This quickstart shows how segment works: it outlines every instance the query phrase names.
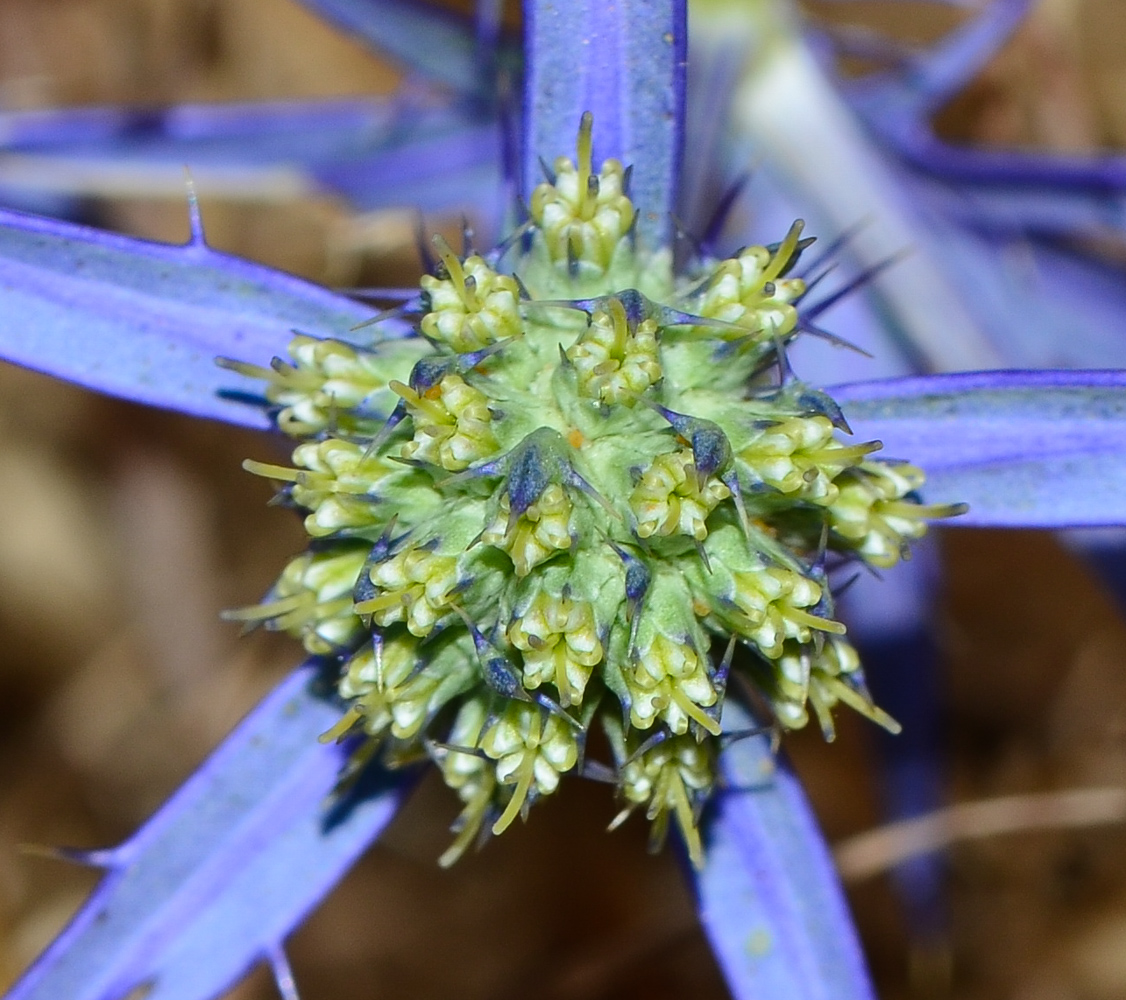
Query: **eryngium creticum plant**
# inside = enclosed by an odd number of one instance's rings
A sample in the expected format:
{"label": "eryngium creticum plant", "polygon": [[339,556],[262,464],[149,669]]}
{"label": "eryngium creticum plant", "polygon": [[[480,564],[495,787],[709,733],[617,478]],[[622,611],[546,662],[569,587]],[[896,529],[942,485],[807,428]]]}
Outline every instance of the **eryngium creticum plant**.
{"label": "eryngium creticum plant", "polygon": [[[534,217],[504,258],[477,263],[444,249],[415,312],[422,339],[396,317],[356,332],[370,312],[355,302],[208,249],[196,216],[191,244],[173,249],[8,212],[0,229],[0,341],[7,356],[103,390],[228,421],[264,427],[264,413],[214,393],[247,390],[210,362],[216,352],[268,370],[278,418],[309,439],[288,496],[334,534],[348,515],[376,511],[375,523],[361,523],[341,589],[308,596],[338,601],[339,617],[320,616],[319,652],[263,702],[155,817],[120,847],[84,855],[108,872],[89,903],[10,995],[21,999],[116,1000],[139,988],[152,1000],[215,998],[257,961],[268,960],[292,996],[283,941],[395,813],[403,785],[376,760],[360,768],[371,739],[319,742],[322,735],[388,715],[387,749],[403,763],[388,692],[406,691],[446,653],[467,679],[460,700],[484,694],[478,733],[437,729],[420,747],[443,764],[498,782],[478,807],[482,832],[522,807],[568,760],[533,760],[523,798],[516,801],[532,732],[510,724],[513,762],[484,739],[511,709],[565,739],[573,735],[577,766],[583,713],[619,702],[620,760],[582,770],[613,779],[661,748],[716,746],[707,720],[721,724],[716,789],[699,820],[703,865],[694,875],[703,925],[736,996],[869,997],[870,988],[825,851],[792,774],[764,737],[745,734],[771,719],[750,717],[733,697],[716,713],[722,683],[750,675],[791,721],[813,659],[839,640],[823,598],[834,558],[894,559],[900,546],[870,547],[831,516],[850,486],[874,488],[887,474],[874,457],[854,451],[839,469],[820,458],[796,479],[758,474],[778,425],[806,419],[824,435],[805,452],[838,452],[880,438],[894,457],[916,456],[928,470],[928,500],[971,502],[968,524],[1100,524],[1122,519],[1126,502],[1123,376],[1116,372],[976,373],[845,386],[832,390],[855,433],[841,448],[818,418],[841,419],[826,397],[790,378],[781,359],[795,331],[817,327],[800,298],[799,237],[699,266],[700,286],[673,282],[667,260],[682,114],[683,8],[676,4],[575,3],[528,3],[524,176],[572,145],[580,112],[592,108],[606,154],[632,166],[633,241],[622,200],[610,229],[553,245],[550,209],[596,207],[613,184],[577,184],[588,157],[583,139],[575,169],[554,168],[558,203],[524,188]],[[700,685],[684,705],[650,698],[651,725],[635,723],[632,708],[663,679],[636,673],[645,623],[671,645],[711,654]],[[386,638],[370,645],[370,669],[343,682],[359,717],[309,682],[321,674],[340,684],[362,605]],[[326,488],[345,471],[339,457],[367,476],[372,465],[402,492],[400,518],[380,512],[379,499]],[[362,394],[349,400],[330,382],[320,407],[286,409],[313,362],[361,382]],[[614,466],[588,461],[600,421],[618,420],[646,446]],[[501,585],[491,597],[473,574],[412,580],[408,564],[446,556],[452,553]],[[532,608],[540,593],[570,603],[562,632],[564,671],[534,665],[560,619]],[[553,571],[598,557],[619,589],[565,590]],[[646,520],[645,471],[674,456],[664,497],[678,514]],[[696,586],[705,596],[728,584],[713,608],[658,604],[661,587]],[[523,397],[542,378],[534,412],[556,415],[526,428],[493,392]],[[276,622],[302,611],[299,586],[249,617]],[[795,584],[758,592],[762,607],[740,607],[738,575]],[[693,830],[693,813],[665,800],[655,780],[644,801]],[[462,536],[422,530],[428,522],[458,524],[463,506],[478,519]],[[722,635],[749,636],[748,664],[734,667]],[[622,663],[629,719],[600,664]],[[808,629],[807,660],[791,658],[798,682],[777,669]],[[394,638],[420,649],[412,664],[386,654]],[[765,621],[779,627],[784,656],[771,656]],[[567,638],[586,634],[603,647],[596,663],[589,642],[576,651]],[[301,560],[281,586],[314,581]],[[905,494],[887,514],[923,513]],[[803,437],[779,439],[801,465]],[[890,538],[919,530],[918,517],[905,517]],[[324,451],[316,421],[345,448]],[[435,609],[439,635],[415,636]],[[576,600],[590,603],[593,630],[581,612],[570,620]],[[527,384],[504,366],[525,357]],[[395,590],[414,593],[408,602],[377,603]],[[668,761],[686,799],[697,792]],[[430,608],[426,583],[450,606]],[[538,367],[528,357],[545,341],[549,349]],[[340,541],[314,542],[308,561]],[[379,623],[396,606],[407,620]],[[856,678],[846,659],[835,679]],[[292,356],[290,328],[304,331]],[[890,493],[916,486],[910,473]]]}
{"label": "eryngium creticum plant", "polygon": [[[835,618],[828,570],[853,562],[890,568],[925,531],[925,519],[959,513],[961,508],[920,504],[921,470],[874,456],[881,443],[845,441],[849,427],[833,399],[789,376],[784,345],[797,334],[803,296],[801,222],[772,247],[753,246],[692,274],[673,275],[668,248],[643,246],[620,161],[592,162],[592,120],[583,115],[575,159],[560,157],[531,196],[529,221],[505,253],[457,255],[439,237],[437,273],[422,278],[416,336],[361,347],[298,335],[272,369],[231,366],[268,381],[265,394],[278,429],[300,440],[290,469],[248,462],[249,470],[285,483],[278,498],[301,511],[313,545],[289,564],[264,602],[233,616],[292,632],[311,654],[339,658],[346,714],[330,735],[366,734],[357,754],[410,761],[429,752],[465,805],[446,864],[489,832],[499,834],[570,773],[591,773],[614,783],[623,807],[613,826],[637,808],[647,813],[658,845],[674,816],[695,866],[704,862],[697,821],[715,785],[724,700],[746,686],[758,691],[782,727],[803,726],[811,706],[831,739],[833,708],[842,701],[891,729],[896,724],[871,704],[856,653]],[[614,750],[612,766],[587,758],[587,737],[597,724]],[[736,645],[751,655],[733,666]]]}

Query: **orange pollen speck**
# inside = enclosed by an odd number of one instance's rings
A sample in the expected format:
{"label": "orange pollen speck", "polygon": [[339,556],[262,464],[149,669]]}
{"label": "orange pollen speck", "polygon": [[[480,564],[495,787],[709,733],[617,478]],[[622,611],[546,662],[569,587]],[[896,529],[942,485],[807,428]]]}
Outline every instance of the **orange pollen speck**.
{"label": "orange pollen speck", "polygon": [[709,604],[701,599],[697,598],[694,598],[692,604],[694,613],[698,617],[705,617],[711,613],[711,608]]}
{"label": "orange pollen speck", "polygon": [[572,448],[577,449],[581,448],[585,441],[581,431],[576,428],[568,431],[567,439]]}
{"label": "orange pollen speck", "polygon": [[424,397],[428,399],[433,400],[440,398],[441,391],[438,385],[434,385],[425,390]]}

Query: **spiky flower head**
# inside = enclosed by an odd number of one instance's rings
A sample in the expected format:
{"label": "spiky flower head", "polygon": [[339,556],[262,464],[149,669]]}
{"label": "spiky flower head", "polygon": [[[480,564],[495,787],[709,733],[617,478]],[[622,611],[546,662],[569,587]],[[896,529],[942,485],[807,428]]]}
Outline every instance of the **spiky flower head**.
{"label": "spiky flower head", "polygon": [[[627,174],[616,160],[592,167],[589,116],[583,116],[575,162],[561,158],[531,199],[531,221],[503,274],[502,254],[457,256],[440,240],[438,273],[423,278],[416,337],[357,346],[300,336],[290,346],[291,362],[245,372],[270,379],[265,393],[280,429],[298,439],[291,469],[248,462],[249,470],[282,481],[281,499],[302,511],[313,547],[292,561],[263,603],[235,615],[294,633],[312,654],[335,658],[349,709],[332,736],[361,731],[390,764],[430,753],[465,806],[446,864],[477,838],[501,831],[572,772],[613,777],[626,815],[638,807],[653,821],[658,842],[673,817],[696,864],[702,860],[696,822],[714,784],[724,698],[754,687],[772,707],[779,727],[802,726],[811,707],[831,739],[833,707],[841,701],[891,729],[895,723],[871,704],[855,651],[834,616],[831,582],[845,563],[894,564],[931,519],[957,512],[919,503],[923,474],[912,466],[873,459],[879,442],[850,443],[845,419],[830,398],[795,379],[784,361],[785,344],[802,330],[801,223],[774,247],[755,246],[678,278],[666,251],[637,245]],[[586,759],[587,736],[596,725],[606,730],[615,758],[609,766]]]}

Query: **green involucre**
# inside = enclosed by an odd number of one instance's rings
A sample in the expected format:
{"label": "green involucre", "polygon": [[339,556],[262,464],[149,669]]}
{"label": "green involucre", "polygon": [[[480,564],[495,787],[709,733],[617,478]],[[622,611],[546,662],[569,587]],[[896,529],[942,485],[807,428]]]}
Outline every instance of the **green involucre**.
{"label": "green involucre", "polygon": [[[577,162],[557,161],[554,182],[536,189],[528,236],[506,275],[486,256],[457,257],[439,240],[440,271],[423,279],[417,338],[358,347],[300,336],[290,345],[291,362],[245,372],[265,378],[279,428],[299,439],[291,469],[248,463],[250,470],[285,482],[281,499],[302,510],[314,547],[290,563],[264,603],[234,615],[298,635],[311,653],[337,657],[349,710],[331,736],[363,730],[392,763],[431,753],[465,805],[446,864],[482,834],[500,832],[571,770],[614,776],[625,815],[640,807],[653,822],[658,843],[674,817],[697,864],[702,859],[696,821],[714,782],[722,706],[735,673],[762,693],[781,727],[802,727],[810,705],[831,739],[831,708],[842,701],[890,729],[896,724],[871,704],[856,654],[833,616],[824,552],[890,567],[925,530],[925,519],[952,511],[919,505],[920,470],[869,458],[879,443],[847,443],[838,436],[839,412],[826,396],[795,381],[780,387],[773,372],[784,343],[795,335],[805,283],[791,273],[801,254],[800,223],[775,248],[753,247],[678,280],[667,253],[635,245],[623,167],[610,160],[595,174],[590,159],[590,121],[584,117]],[[605,730],[615,760],[599,769],[586,760],[586,735],[596,723]]]}

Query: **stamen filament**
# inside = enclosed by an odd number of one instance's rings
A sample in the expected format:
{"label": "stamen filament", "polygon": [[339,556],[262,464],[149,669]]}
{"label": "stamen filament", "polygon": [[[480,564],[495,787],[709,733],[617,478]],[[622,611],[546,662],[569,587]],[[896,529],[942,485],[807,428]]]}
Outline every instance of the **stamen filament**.
{"label": "stamen filament", "polygon": [[677,706],[696,722],[714,736],[720,735],[721,730],[718,722],[703,712],[700,706],[687,697],[679,687],[675,685],[672,688],[672,697]]}
{"label": "stamen filament", "polygon": [[282,481],[296,482],[306,474],[299,470],[248,459],[242,463],[242,468],[252,474],[266,478]]}
{"label": "stamen filament", "polygon": [[333,743],[345,736],[355,723],[362,718],[363,712],[354,704],[341,718],[338,722],[318,737],[318,741],[323,744]]}
{"label": "stamen filament", "polygon": [[589,111],[583,113],[580,122],[577,144],[577,166],[580,216],[583,221],[589,221],[594,215],[594,200],[590,196],[590,178],[593,172],[592,154],[593,150],[592,136],[593,124],[593,116]]}
{"label": "stamen filament", "polygon": [[813,615],[799,608],[787,608],[785,614],[787,619],[797,624],[821,631],[837,635],[844,635],[847,630],[843,623]]}
{"label": "stamen filament", "polygon": [[526,798],[534,776],[535,754],[534,749],[529,748],[525,753],[519,768],[519,778],[513,794],[502,816],[497,820],[492,829],[493,835],[500,835],[514,820],[518,814]]}
{"label": "stamen filament", "polygon": [[392,591],[376,596],[355,604],[353,609],[355,613],[363,615],[375,613],[402,604],[407,604],[419,593],[421,593],[422,588],[418,587],[405,591]]}
{"label": "stamen filament", "polygon": [[799,219],[792,224],[786,236],[760,278],[760,287],[775,280],[782,272],[792,257],[804,228],[804,221]]}
{"label": "stamen filament", "polygon": [[426,414],[436,423],[449,423],[449,414],[445,409],[427,397],[421,395],[405,384],[396,380],[392,380],[388,384],[389,388],[416,409]]}
{"label": "stamen filament", "polygon": [[460,260],[440,234],[435,234],[432,241],[451,280],[459,292],[465,302],[465,273]]}
{"label": "stamen filament", "polygon": [[567,659],[567,651],[565,639],[558,642],[554,652],[555,664],[555,679],[557,688],[559,692],[561,706],[565,708],[570,706],[573,702],[574,693],[566,671]]}

